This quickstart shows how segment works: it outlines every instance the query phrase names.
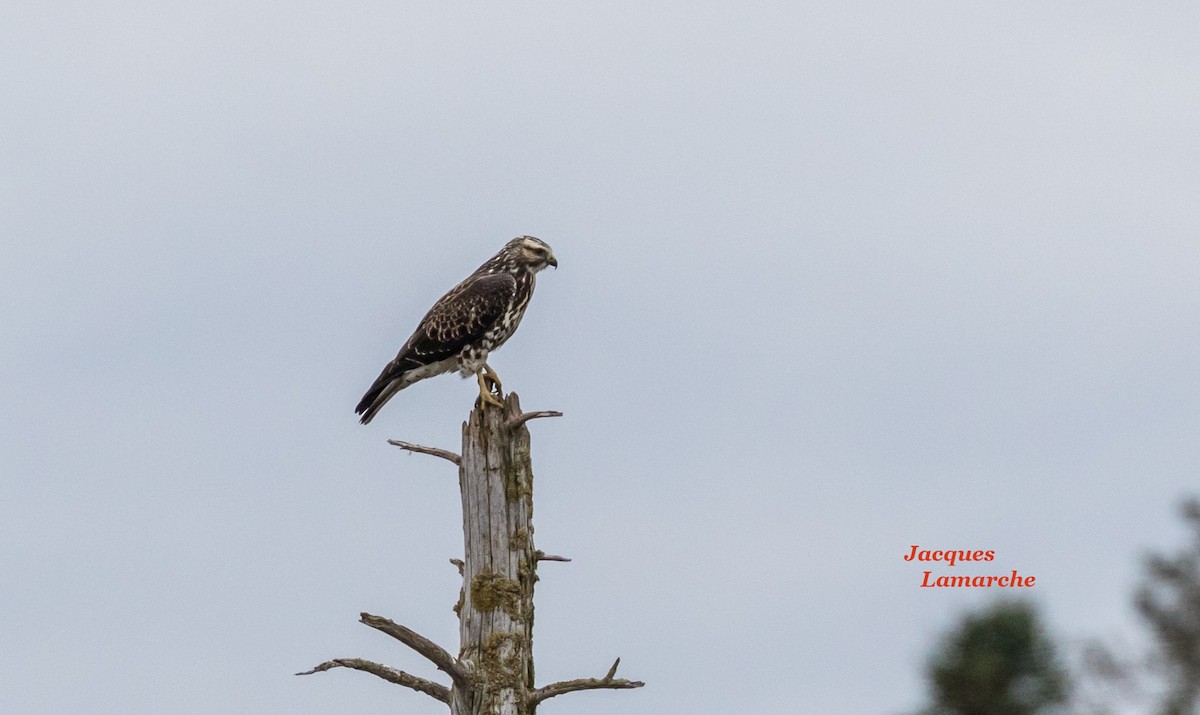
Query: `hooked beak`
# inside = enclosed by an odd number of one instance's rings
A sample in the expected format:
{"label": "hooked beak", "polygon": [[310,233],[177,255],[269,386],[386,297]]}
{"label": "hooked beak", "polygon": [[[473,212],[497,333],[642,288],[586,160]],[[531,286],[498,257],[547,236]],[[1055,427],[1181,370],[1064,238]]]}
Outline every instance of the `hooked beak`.
{"label": "hooked beak", "polygon": [[557,270],[558,264],[556,257],[551,253],[546,260],[547,264],[552,266]]}

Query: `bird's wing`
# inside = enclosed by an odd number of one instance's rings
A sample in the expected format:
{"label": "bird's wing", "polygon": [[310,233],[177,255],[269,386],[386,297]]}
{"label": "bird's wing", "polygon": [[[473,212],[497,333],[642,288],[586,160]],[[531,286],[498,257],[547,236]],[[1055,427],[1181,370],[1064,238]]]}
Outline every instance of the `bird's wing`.
{"label": "bird's wing", "polygon": [[502,315],[516,292],[516,280],[508,272],[470,277],[438,300],[422,320],[416,330],[400,350],[395,359],[388,363],[356,408],[356,413],[363,414],[364,424],[398,389],[388,389],[409,371],[447,359],[456,355],[467,345],[479,339]]}
{"label": "bird's wing", "polygon": [[398,354],[395,362],[405,370],[438,361],[458,354],[467,344],[479,340],[484,334],[503,314],[515,294],[516,281],[510,274],[500,273],[470,278],[449,292],[434,305]]}

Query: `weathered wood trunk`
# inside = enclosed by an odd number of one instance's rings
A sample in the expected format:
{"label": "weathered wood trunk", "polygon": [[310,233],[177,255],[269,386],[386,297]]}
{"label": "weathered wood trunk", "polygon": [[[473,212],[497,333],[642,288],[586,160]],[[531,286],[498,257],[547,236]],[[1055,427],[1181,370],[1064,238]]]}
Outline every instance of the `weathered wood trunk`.
{"label": "weathered wood trunk", "polygon": [[510,427],[522,414],[517,396],[510,394],[503,409],[475,409],[463,427],[459,478],[462,500],[465,552],[462,593],[457,607],[460,620],[460,660],[472,673],[474,696],[452,688],[451,715],[531,715],[535,707],[529,696],[534,688],[532,648],[533,596],[537,562],[533,546],[532,505],[533,478],[530,454],[530,436],[524,422]]}
{"label": "weathered wood trunk", "polygon": [[558,416],[557,412],[522,413],[516,394],[509,394],[502,410],[493,406],[475,408],[463,428],[462,456],[441,449],[388,440],[403,449],[439,457],[458,464],[463,513],[464,560],[452,559],[462,571],[463,583],[456,609],[460,619],[460,648],[457,658],[432,641],[406,627],[381,616],[361,613],[361,622],[392,637],[424,656],[451,679],[450,687],[382,664],[356,658],[340,658],[324,662],[301,676],[343,667],[359,670],[422,693],[449,705],[451,715],[534,715],[539,703],[549,698],[581,690],[642,688],[643,683],[615,677],[619,658],[603,677],[560,681],[535,689],[532,651],[533,597],[538,561],[569,561],[562,557],[546,555],[534,549],[532,518],[533,478],[530,453],[530,435],[524,423],[535,417]]}

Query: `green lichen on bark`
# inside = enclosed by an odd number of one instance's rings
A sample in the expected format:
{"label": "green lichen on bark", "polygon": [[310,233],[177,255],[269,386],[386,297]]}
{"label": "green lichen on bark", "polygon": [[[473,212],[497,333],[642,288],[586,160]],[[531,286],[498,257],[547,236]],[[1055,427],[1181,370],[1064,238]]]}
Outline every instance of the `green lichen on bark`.
{"label": "green lichen on bark", "polygon": [[529,598],[532,599],[532,595],[533,587],[539,579],[534,561],[522,559],[518,564],[518,580],[521,585],[529,591]]}
{"label": "green lichen on bark", "polygon": [[532,476],[531,465],[528,448],[518,448],[514,450],[512,461],[506,460],[503,469],[503,475],[506,500],[511,503],[524,499],[531,504],[532,498]]}
{"label": "green lichen on bark", "polygon": [[473,607],[482,612],[501,609],[511,617],[515,619],[520,618],[521,587],[518,582],[504,577],[497,573],[485,571],[475,575],[471,584],[471,599]]}
{"label": "green lichen on bark", "polygon": [[510,544],[510,548],[515,551],[522,551],[530,548],[530,530],[523,527],[518,527],[511,536]]}
{"label": "green lichen on bark", "polygon": [[491,689],[526,689],[532,686],[532,682],[523,682],[524,676],[530,672],[523,667],[522,653],[527,649],[526,637],[523,633],[497,631],[489,635],[482,645],[480,653],[480,663],[484,676]]}

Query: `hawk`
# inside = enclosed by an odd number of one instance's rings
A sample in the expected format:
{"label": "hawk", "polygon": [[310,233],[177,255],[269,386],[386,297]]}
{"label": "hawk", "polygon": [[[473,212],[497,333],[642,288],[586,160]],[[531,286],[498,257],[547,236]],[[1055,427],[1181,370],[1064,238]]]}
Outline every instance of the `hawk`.
{"label": "hawk", "polygon": [[447,372],[457,371],[464,377],[475,374],[479,385],[481,404],[502,405],[501,381],[486,361],[490,352],[499,348],[513,335],[521,320],[534,290],[536,273],[548,266],[558,267],[557,261],[549,245],[533,236],[521,236],[511,240],[495,255],[435,303],[392,361],[387,364],[356,407],[362,424],[367,424],[396,393],[418,381]]}

